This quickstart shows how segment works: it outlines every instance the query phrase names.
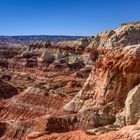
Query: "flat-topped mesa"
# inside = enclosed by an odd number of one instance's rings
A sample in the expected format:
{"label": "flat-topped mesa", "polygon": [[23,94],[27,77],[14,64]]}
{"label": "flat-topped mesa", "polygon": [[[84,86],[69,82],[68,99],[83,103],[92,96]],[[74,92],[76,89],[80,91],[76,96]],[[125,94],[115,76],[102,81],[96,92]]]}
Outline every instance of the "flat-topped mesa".
{"label": "flat-topped mesa", "polygon": [[137,84],[139,83],[140,79],[140,66],[139,68],[140,62],[140,45],[135,45],[131,46],[128,46],[123,49],[108,50],[108,53],[107,53],[96,62],[95,67],[94,67],[85,84],[81,91],[76,95],[74,99],[67,104],[64,108],[67,111],[77,112],[80,111],[85,110],[88,108],[99,106],[102,106],[111,102],[113,102],[116,108],[116,111],[124,107],[125,100],[129,91]]}

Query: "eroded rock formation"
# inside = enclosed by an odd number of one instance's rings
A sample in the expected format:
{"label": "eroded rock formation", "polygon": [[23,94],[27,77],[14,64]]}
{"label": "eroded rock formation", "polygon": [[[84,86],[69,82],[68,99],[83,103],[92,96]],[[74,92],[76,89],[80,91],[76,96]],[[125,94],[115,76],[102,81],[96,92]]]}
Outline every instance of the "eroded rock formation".
{"label": "eroded rock formation", "polygon": [[75,112],[89,108],[95,106],[95,107],[102,106],[108,103],[113,102],[115,105],[116,110],[124,107],[124,103],[126,99],[128,93],[135,85],[139,83],[140,75],[139,73],[140,69],[139,67],[140,61],[139,62],[140,56],[140,45],[135,45],[131,46],[126,46],[123,50],[119,49],[114,50],[110,50],[101,58],[96,62],[95,67],[94,67],[83,88],[69,104],[65,106],[65,110],[68,111],[75,111]]}
{"label": "eroded rock formation", "polygon": [[[121,139],[119,140],[139,139],[140,119],[139,111],[140,73],[140,22],[131,22],[133,23],[124,24],[119,28],[101,33],[93,37],[75,40],[76,41],[62,41],[57,43],[47,42],[40,42],[27,46],[0,46],[0,67],[1,65],[0,74],[1,79],[0,82],[0,138],[3,139],[14,140],[18,139],[37,140],[69,140],[67,139],[76,140],[95,140],[104,140]],[[11,76],[8,81],[5,76]]]}

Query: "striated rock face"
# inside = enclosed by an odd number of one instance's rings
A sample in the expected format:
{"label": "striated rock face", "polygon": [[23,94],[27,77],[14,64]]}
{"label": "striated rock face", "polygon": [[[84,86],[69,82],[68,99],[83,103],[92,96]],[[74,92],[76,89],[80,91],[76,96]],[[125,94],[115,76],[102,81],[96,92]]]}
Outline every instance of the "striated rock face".
{"label": "striated rock face", "polygon": [[34,140],[32,139],[41,140],[65,140],[69,139],[74,140],[105,140],[120,139],[124,140],[139,139],[139,131],[140,115],[139,104],[140,66],[140,22],[124,24],[119,28],[101,33],[94,37],[80,39],[72,41],[62,41],[57,43],[49,42],[40,42],[27,46],[6,46],[0,47],[0,76],[2,80],[0,80],[0,139],[16,140],[20,139]]}
{"label": "striated rock face", "polygon": [[81,111],[94,106],[102,106],[108,103],[113,102],[115,106],[116,110],[123,108],[128,93],[135,85],[139,83],[140,75],[139,71],[140,71],[139,65],[140,63],[139,58],[140,60],[140,45],[135,45],[133,46],[128,46],[122,50],[117,49],[115,50],[111,50],[103,57],[98,60],[95,65],[90,75],[85,83],[84,87],[82,89],[71,102],[64,107],[66,111],[75,111],[73,112]]}
{"label": "striated rock face", "polygon": [[[53,96],[49,96],[43,95],[43,90],[42,90],[38,88],[30,87],[22,93],[18,94],[17,96],[13,96],[12,98],[0,103],[0,122],[3,124],[1,125],[0,123],[1,132],[1,139],[8,139],[10,140],[15,139],[19,139],[24,140],[27,134],[37,129],[38,131],[41,127],[43,129],[44,126],[46,121],[45,116],[47,119],[47,116],[53,112],[59,109],[66,104],[69,100],[69,98],[67,97]],[[42,117],[41,121],[40,118],[40,117]]]}
{"label": "striated rock face", "polygon": [[[139,111],[139,105],[137,105],[139,100],[139,86],[135,88],[134,87],[139,84],[140,73],[139,65],[140,61],[140,45],[131,45],[133,46],[128,46],[123,49],[115,49],[107,50],[105,54],[97,61],[82,89],[79,92],[69,103],[64,106],[64,110],[70,113],[69,115],[62,115],[58,117],[56,116],[49,117],[45,129],[46,133],[53,133],[50,135],[41,133],[30,135],[26,139],[34,139],[38,137],[44,139],[52,139],[59,138],[66,139],[67,135],[74,139],[74,132],[71,132],[68,134],[65,132],[74,131],[76,136],[76,130],[86,130],[91,129],[87,133],[93,134],[97,136],[90,136],[89,138],[87,134],[87,139],[101,139],[126,138],[130,139],[134,137],[135,132],[139,136],[138,129],[134,132],[137,126],[130,127],[131,131],[127,131],[127,127],[118,131],[105,134],[98,136],[98,134],[104,133],[110,131],[118,130],[118,126],[109,128],[103,126],[114,124],[115,120],[115,115],[122,111],[124,108],[124,116],[118,117],[116,121],[115,125],[126,126],[124,125],[136,124],[139,119],[138,115]],[[124,124],[122,125],[118,124],[120,118],[124,120]],[[65,133],[63,134],[59,134],[55,137],[55,133]],[[134,89],[131,91],[129,90]]]}

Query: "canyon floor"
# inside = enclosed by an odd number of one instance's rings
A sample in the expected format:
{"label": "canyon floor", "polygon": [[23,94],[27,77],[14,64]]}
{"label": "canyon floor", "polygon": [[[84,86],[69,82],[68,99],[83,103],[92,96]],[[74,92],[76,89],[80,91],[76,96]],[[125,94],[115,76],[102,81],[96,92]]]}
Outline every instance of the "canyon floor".
{"label": "canyon floor", "polygon": [[140,140],[140,22],[129,22],[121,25],[119,28],[106,31],[91,37],[67,41],[61,41],[56,43],[48,41],[38,42],[29,45],[14,43],[16,44],[1,44],[0,47],[0,140]]}

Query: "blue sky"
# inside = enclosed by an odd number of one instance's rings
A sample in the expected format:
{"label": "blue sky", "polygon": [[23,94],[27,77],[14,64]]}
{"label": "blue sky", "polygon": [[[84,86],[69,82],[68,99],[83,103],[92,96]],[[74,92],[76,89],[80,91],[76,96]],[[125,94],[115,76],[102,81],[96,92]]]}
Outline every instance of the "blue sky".
{"label": "blue sky", "polygon": [[121,23],[131,21],[140,20],[140,0],[0,0],[0,35],[94,35],[105,30],[118,27]]}

